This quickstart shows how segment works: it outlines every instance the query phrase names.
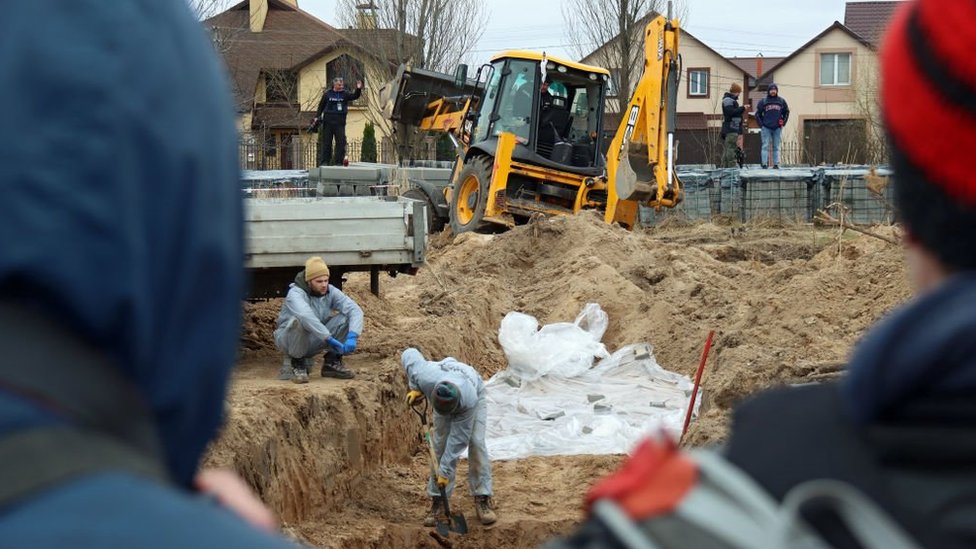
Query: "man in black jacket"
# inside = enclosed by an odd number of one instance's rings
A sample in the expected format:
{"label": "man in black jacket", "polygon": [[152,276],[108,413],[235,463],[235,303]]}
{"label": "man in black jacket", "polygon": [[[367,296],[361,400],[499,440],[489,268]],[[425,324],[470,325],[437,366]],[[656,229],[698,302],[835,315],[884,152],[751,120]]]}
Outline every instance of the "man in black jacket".
{"label": "man in black jacket", "polygon": [[[313,126],[319,125],[318,165],[342,165],[345,158],[346,144],[345,126],[349,103],[359,98],[362,91],[362,82],[357,80],[355,92],[349,92],[345,90],[343,77],[333,78],[332,87],[324,92],[319,104]],[[333,140],[335,145],[333,156]]]}
{"label": "man in black jacket", "polygon": [[736,150],[739,146],[739,138],[744,130],[744,119],[747,108],[739,105],[738,98],[742,90],[740,83],[732,82],[729,91],[725,93],[722,100],[723,122],[721,134],[724,144],[721,166],[727,168],[736,165]]}

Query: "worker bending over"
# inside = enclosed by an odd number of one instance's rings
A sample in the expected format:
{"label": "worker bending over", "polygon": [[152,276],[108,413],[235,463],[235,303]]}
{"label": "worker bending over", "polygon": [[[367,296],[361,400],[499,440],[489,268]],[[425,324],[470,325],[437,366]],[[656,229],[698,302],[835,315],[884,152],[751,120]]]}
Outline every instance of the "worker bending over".
{"label": "worker bending over", "polygon": [[492,502],[492,481],[491,466],[485,442],[487,417],[486,391],[484,382],[474,368],[451,357],[438,361],[428,361],[416,348],[408,348],[402,354],[402,363],[405,369],[410,391],[407,396],[408,404],[413,405],[418,399],[427,398],[434,410],[432,439],[439,466],[439,476],[429,478],[427,490],[432,499],[431,508],[424,521],[424,526],[435,526],[437,512],[443,508],[439,488],[443,487],[448,498],[454,489],[457,462],[467,448],[469,461],[468,468],[469,491],[474,497],[475,509],[481,524],[492,525],[496,520]]}

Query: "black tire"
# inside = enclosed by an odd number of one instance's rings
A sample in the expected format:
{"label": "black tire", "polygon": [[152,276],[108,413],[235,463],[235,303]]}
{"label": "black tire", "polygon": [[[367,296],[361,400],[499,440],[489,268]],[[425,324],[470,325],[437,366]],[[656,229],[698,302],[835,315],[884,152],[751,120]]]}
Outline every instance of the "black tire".
{"label": "black tire", "polygon": [[414,188],[404,192],[402,196],[413,199],[423,201],[426,206],[427,214],[427,222],[428,234],[433,234],[442,231],[445,224],[443,219],[438,216],[433,204],[427,194],[422,189]]}
{"label": "black tire", "polygon": [[463,166],[454,182],[451,203],[449,207],[450,217],[450,225],[454,234],[460,234],[466,232],[476,232],[485,228],[484,218],[487,202],[493,159],[488,156],[475,156],[468,160]]}

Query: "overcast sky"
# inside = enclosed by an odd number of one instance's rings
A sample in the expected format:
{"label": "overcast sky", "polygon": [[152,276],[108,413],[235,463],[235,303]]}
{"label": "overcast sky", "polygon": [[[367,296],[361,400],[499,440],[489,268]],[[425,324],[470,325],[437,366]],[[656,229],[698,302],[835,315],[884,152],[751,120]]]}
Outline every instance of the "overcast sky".
{"label": "overcast sky", "polygon": [[[845,0],[744,0],[736,3],[725,0],[689,0],[689,14],[685,26],[686,30],[725,56],[755,56],[760,53],[767,57],[784,57],[837,21],[843,22]],[[561,7],[566,2],[558,0],[491,0],[486,2],[489,15],[484,35],[474,49],[472,62],[483,63],[495,52],[511,48],[545,51],[554,55],[577,58],[569,44],[573,42],[567,34]],[[299,7],[330,24],[337,25],[336,0],[299,0]]]}

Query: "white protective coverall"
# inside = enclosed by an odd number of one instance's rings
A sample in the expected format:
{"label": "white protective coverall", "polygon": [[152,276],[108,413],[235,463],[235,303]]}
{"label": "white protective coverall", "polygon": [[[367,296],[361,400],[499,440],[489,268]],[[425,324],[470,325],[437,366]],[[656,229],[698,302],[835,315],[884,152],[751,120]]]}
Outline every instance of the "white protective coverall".
{"label": "white protective coverall", "polygon": [[[455,486],[456,466],[462,453],[467,447],[469,460],[468,469],[469,493],[474,496],[492,496],[492,481],[491,466],[485,441],[487,416],[487,406],[485,385],[481,377],[475,369],[451,357],[438,361],[428,361],[416,348],[409,348],[402,353],[402,363],[405,369],[410,390],[420,390],[430,403],[435,386],[442,381],[453,383],[460,391],[460,404],[454,414],[444,415],[434,410],[432,440],[439,460],[440,474],[450,480],[445,493],[449,498]],[[441,496],[435,480],[432,476],[428,482],[428,496]]]}
{"label": "white protective coverall", "polygon": [[313,296],[304,278],[303,270],[290,286],[278,318],[274,338],[276,347],[291,358],[309,358],[325,350],[328,346],[327,341],[331,336],[342,342],[350,332],[358,334],[362,333],[364,322],[363,311],[352,299],[330,284],[327,293],[322,296]]}

